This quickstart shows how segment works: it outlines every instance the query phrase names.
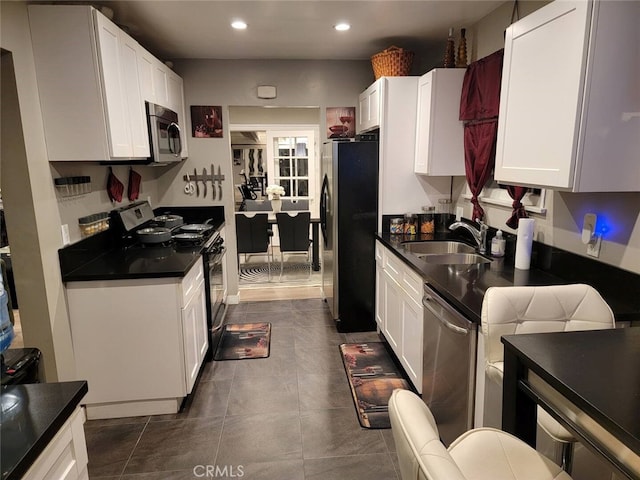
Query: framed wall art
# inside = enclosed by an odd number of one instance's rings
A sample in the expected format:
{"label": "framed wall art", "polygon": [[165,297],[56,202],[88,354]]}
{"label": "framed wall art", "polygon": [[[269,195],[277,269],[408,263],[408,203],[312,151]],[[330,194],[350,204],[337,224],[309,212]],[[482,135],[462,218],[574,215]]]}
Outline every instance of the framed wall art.
{"label": "framed wall art", "polygon": [[327,107],[326,111],[327,139],[342,138],[355,138],[355,107]]}
{"label": "framed wall art", "polygon": [[203,138],[223,138],[222,106],[190,106],[191,111],[192,137]]}

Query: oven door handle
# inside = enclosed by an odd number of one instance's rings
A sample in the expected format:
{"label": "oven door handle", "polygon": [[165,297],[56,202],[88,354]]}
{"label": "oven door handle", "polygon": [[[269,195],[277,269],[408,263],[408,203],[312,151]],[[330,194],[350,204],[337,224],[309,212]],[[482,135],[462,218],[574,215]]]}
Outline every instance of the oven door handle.
{"label": "oven door handle", "polygon": [[226,252],[226,247],[222,246],[220,250],[214,253],[207,253],[208,258],[208,262],[210,265],[215,264],[221,263],[221,261]]}

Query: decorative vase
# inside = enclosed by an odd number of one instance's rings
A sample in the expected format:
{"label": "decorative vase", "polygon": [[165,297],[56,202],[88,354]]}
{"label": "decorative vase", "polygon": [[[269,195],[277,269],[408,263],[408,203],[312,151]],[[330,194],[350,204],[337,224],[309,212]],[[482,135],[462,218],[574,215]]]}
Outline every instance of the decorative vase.
{"label": "decorative vase", "polygon": [[462,27],[461,31],[460,42],[458,46],[456,62],[456,68],[467,68],[467,52],[466,33],[466,29]]}
{"label": "decorative vase", "polygon": [[281,211],[282,201],[279,197],[274,196],[271,201],[272,210],[274,213],[278,213]]}
{"label": "decorative vase", "polygon": [[449,34],[446,45],[444,60],[444,68],[455,68],[456,59],[455,58],[455,42],[453,34],[453,28],[449,28]]}

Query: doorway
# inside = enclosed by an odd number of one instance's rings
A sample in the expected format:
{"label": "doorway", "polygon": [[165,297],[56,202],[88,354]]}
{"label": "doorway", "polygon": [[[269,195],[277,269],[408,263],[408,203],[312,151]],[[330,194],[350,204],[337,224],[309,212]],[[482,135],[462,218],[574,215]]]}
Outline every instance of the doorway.
{"label": "doorway", "polygon": [[234,178],[235,214],[249,216],[264,212],[269,216],[271,234],[268,254],[238,254],[239,287],[242,300],[252,299],[297,298],[320,298],[321,275],[319,271],[309,271],[305,256],[287,255],[283,257],[283,276],[280,276],[282,254],[279,249],[279,235],[267,187],[274,185],[280,185],[286,193],[282,196],[283,210],[291,208],[309,210],[313,218],[318,218],[319,172],[319,132],[320,108],[289,108],[229,107],[232,161]]}

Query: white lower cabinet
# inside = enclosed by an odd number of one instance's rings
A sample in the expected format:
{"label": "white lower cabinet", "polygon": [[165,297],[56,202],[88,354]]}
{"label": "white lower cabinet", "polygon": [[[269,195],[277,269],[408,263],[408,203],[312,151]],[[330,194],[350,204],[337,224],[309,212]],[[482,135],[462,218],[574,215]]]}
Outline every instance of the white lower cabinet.
{"label": "white lower cabinet", "polygon": [[81,407],[77,407],[70,417],[64,424],[45,448],[22,478],[26,480],[83,480],[88,479],[88,458],[84,433],[84,413]]}
{"label": "white lower cabinet", "polygon": [[406,265],[389,250],[382,246],[380,242],[376,242],[377,277],[376,290],[376,319],[381,330],[403,367],[410,380],[418,392],[422,394],[423,336],[423,321],[422,290],[423,279]]}
{"label": "white lower cabinet", "polygon": [[205,288],[203,280],[195,289],[182,310],[182,325],[185,351],[184,349],[185,370],[187,385],[187,393],[191,393],[193,387],[208,347],[206,316],[205,297]]}
{"label": "white lower cabinet", "polygon": [[177,412],[184,397],[191,392],[207,348],[207,334],[203,262],[198,261],[184,277],[78,282],[69,282],[66,286],[77,378],[88,380],[89,391],[84,400],[89,419],[173,413]]}
{"label": "white lower cabinet", "polygon": [[402,309],[401,288],[391,275],[386,271],[384,271],[384,292],[385,300],[384,317],[385,328],[383,333],[399,359],[401,355],[402,339],[402,328],[401,315]]}

